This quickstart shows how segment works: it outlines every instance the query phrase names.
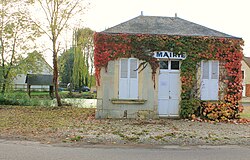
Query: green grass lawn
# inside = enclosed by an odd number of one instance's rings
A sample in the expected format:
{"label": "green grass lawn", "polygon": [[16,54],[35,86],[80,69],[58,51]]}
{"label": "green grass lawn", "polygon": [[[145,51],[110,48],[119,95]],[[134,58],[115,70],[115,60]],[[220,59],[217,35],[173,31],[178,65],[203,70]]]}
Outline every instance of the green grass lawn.
{"label": "green grass lawn", "polygon": [[[61,98],[86,98],[91,97],[95,98],[96,97],[96,93],[88,92],[80,92],[82,93],[77,92],[73,92],[70,94],[69,95],[69,91],[59,91],[59,96],[60,94]],[[49,92],[43,91],[31,91],[31,98],[50,98]],[[13,95],[26,96],[28,95],[27,92],[21,91],[16,91],[12,93]]]}
{"label": "green grass lawn", "polygon": [[250,119],[250,106],[246,106],[248,107],[244,107],[243,113],[239,114],[241,115],[241,118],[245,118]]}
{"label": "green grass lawn", "polygon": [[[31,97],[28,96],[27,92],[20,91],[17,91],[13,92],[9,92],[4,95],[0,95],[0,105],[7,105],[26,106],[49,106],[47,107],[53,106],[53,105],[55,102],[55,98],[52,99],[49,95],[49,92],[35,91],[31,92]],[[70,98],[88,99],[92,99],[96,98],[96,93],[88,92],[81,92],[83,93],[76,92],[72,92],[71,94],[67,91],[61,91],[59,92],[61,99]],[[70,104],[66,104],[64,105],[68,105]]]}
{"label": "green grass lawn", "polygon": [[64,107],[56,109],[54,108],[43,107],[21,106],[0,106],[0,133],[11,130],[18,132],[18,131],[23,132],[29,132],[29,133],[42,131],[46,131],[46,129],[58,129],[68,127],[77,127],[85,125],[81,122],[89,117],[95,115],[95,109],[90,109],[74,107]]}
{"label": "green grass lawn", "polygon": [[[31,97],[39,97],[37,98],[41,97],[39,98],[48,97],[49,99],[50,95],[49,97],[49,91],[31,91],[30,94],[31,92]],[[24,96],[27,96],[28,94],[27,92],[23,91],[14,91],[16,92],[12,92],[12,94],[16,94]],[[59,92],[60,96],[65,96],[70,92],[66,91],[61,91]]]}

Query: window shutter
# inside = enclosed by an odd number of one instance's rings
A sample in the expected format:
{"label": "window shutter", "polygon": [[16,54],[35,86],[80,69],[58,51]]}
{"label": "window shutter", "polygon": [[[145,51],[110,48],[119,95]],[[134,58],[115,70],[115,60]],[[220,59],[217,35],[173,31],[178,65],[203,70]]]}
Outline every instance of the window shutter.
{"label": "window shutter", "polygon": [[137,78],[137,59],[130,59],[130,78]]}
{"label": "window shutter", "polygon": [[209,86],[210,90],[210,100],[218,100],[219,96],[218,98],[219,84],[219,61],[210,61],[211,69],[210,88]]}
{"label": "window shutter", "polygon": [[203,63],[202,68],[202,79],[209,79],[209,61],[203,61],[202,65]]}
{"label": "window shutter", "polygon": [[123,59],[123,57],[120,61],[120,71],[119,86],[119,98],[121,99],[125,99],[129,97],[128,88],[129,87],[128,80],[128,59]]}
{"label": "window shutter", "polygon": [[250,97],[250,84],[246,84],[246,92],[245,90],[246,95],[244,96]]}
{"label": "window shutter", "polygon": [[138,61],[136,58],[132,58],[126,59],[128,58],[124,58],[120,59],[120,69],[119,88],[119,98],[122,99],[137,99],[138,97],[138,73],[137,69],[138,65]]}
{"label": "window shutter", "polygon": [[201,100],[218,100],[219,82],[219,61],[215,61],[209,60],[211,61],[202,61],[202,73],[201,90]]}
{"label": "window shutter", "polygon": [[120,78],[128,78],[128,60],[126,59],[121,59],[121,63],[120,68],[121,66],[121,71]]}
{"label": "window shutter", "polygon": [[218,79],[219,75],[219,62],[217,61],[212,61],[212,73],[211,78],[214,79]]}
{"label": "window shutter", "polygon": [[137,59],[133,58],[131,58],[130,61],[130,72],[129,87],[129,98],[136,99],[138,98],[138,73],[137,69],[138,65],[137,63]]}

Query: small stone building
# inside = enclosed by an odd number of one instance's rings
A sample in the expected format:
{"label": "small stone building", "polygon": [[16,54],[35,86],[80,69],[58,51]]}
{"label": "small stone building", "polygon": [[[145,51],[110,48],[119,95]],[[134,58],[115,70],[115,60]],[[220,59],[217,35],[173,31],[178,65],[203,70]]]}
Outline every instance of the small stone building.
{"label": "small stone building", "polygon": [[[211,118],[223,118],[224,114],[226,118],[234,118],[240,109],[239,101],[242,94],[242,82],[241,61],[243,56],[242,51],[243,39],[223,33],[177,17],[168,17],[146,16],[141,15],[123,23],[100,32],[95,33],[94,42],[95,49],[94,53],[97,84],[97,105],[96,118],[148,118],[171,117],[190,117],[197,114]],[[217,114],[218,108],[224,108],[227,112],[219,113]]]}

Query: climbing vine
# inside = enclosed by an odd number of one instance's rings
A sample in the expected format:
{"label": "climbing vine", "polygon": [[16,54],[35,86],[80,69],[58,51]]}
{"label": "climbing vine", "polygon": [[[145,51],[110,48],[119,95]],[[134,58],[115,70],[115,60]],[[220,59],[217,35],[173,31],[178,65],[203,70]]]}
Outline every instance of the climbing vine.
{"label": "climbing vine", "polygon": [[[220,60],[220,68],[223,68],[225,72],[220,73],[220,85],[224,86],[226,87],[219,87],[223,89],[219,93],[220,100],[212,103],[218,106],[225,103],[224,108],[226,107],[228,112],[230,110],[230,116],[225,115],[221,115],[222,119],[237,117],[238,113],[241,109],[239,103],[242,94],[241,93],[242,87],[241,62],[243,55],[242,50],[243,40],[238,38],[199,37],[158,35],[138,34],[115,34],[95,33],[94,38],[95,51],[94,55],[95,61],[95,72],[98,86],[100,83],[100,72],[101,68],[105,68],[107,71],[108,62],[123,57],[130,57],[132,56],[150,64],[152,71],[152,79],[154,82],[156,72],[159,66],[158,60],[152,56],[153,51],[171,51],[175,53],[186,53],[187,57],[186,59],[182,61],[181,70],[181,81],[182,85],[181,100],[181,116],[185,118],[190,117],[199,109],[199,113],[205,118],[211,119],[212,116],[216,110],[206,110],[207,106],[211,106],[210,102],[202,103],[202,105],[198,105],[197,100],[198,102],[197,75],[198,68],[196,64],[200,64],[201,60]],[[193,110],[186,106],[192,105]]]}

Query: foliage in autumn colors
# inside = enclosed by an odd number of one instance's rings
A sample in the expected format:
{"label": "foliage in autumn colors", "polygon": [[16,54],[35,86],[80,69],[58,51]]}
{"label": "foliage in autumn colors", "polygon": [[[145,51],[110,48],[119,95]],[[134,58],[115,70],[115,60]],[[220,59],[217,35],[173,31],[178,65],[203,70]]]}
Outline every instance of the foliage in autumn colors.
{"label": "foliage in autumn colors", "polygon": [[[158,60],[153,57],[153,51],[171,51],[175,53],[186,53],[187,57],[186,59],[182,61],[181,68],[181,81],[182,85],[181,100],[181,109],[180,113],[183,118],[189,118],[194,114],[199,114],[201,117],[213,120],[219,120],[223,121],[229,119],[237,118],[239,113],[242,109],[239,103],[242,93],[242,86],[241,63],[243,56],[242,48],[243,44],[243,40],[238,38],[228,38],[192,36],[177,36],[159,35],[137,34],[115,34],[95,33],[94,38],[95,53],[94,54],[95,72],[98,86],[100,83],[100,70],[104,67],[107,71],[108,62],[121,58],[130,57],[132,56],[141,60],[150,65],[152,70],[152,79],[155,85],[155,75],[159,65]],[[220,72],[219,93],[219,100],[215,102],[201,102],[198,97],[199,97],[197,86],[197,73],[201,60],[220,60],[220,68],[224,69]]]}

